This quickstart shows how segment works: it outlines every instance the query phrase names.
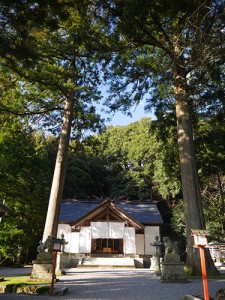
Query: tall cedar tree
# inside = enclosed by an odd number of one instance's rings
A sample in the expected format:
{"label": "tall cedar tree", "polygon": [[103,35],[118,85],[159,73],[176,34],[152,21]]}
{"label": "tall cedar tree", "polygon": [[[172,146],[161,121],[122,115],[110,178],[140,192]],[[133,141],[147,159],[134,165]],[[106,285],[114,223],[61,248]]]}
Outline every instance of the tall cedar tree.
{"label": "tall cedar tree", "polygon": [[[7,72],[11,73],[10,83],[2,96],[4,103],[2,110],[23,116],[28,115],[47,114],[45,121],[47,125],[52,124],[52,126],[62,124],[57,157],[51,191],[49,205],[43,237],[43,241],[49,236],[56,236],[57,230],[60,206],[63,190],[71,128],[77,133],[87,128],[92,130],[96,127],[100,127],[99,117],[95,112],[92,102],[100,99],[100,95],[97,89],[99,84],[98,71],[93,54],[85,46],[85,42],[88,38],[88,27],[92,26],[91,10],[89,10],[90,1],[68,1],[62,5],[62,1],[49,1],[45,4],[40,1],[14,1],[4,2],[0,5],[2,20],[1,26],[3,30],[1,34],[3,45],[1,52],[1,67]],[[9,96],[15,82],[19,82],[17,97],[10,102]],[[14,105],[19,97],[22,105]]]}
{"label": "tall cedar tree", "polygon": [[[117,51],[113,53],[111,65],[107,60],[108,68],[106,75],[111,87],[109,101],[112,109],[122,108],[126,109],[134,103],[140,101],[145,93],[150,93],[149,107],[156,107],[161,110],[174,109],[177,122],[177,130],[179,151],[186,226],[187,254],[187,268],[191,274],[200,273],[199,257],[193,251],[193,239],[191,235],[191,229],[205,229],[205,224],[200,193],[195,154],[192,123],[195,96],[204,90],[204,74],[215,65],[217,60],[223,55],[221,48],[221,42],[224,35],[224,8],[223,1],[148,1],[126,0],[122,1],[109,1],[109,9],[112,13],[111,18],[110,33],[118,38]],[[199,70],[202,70],[199,80],[196,84],[194,92],[189,89],[189,83]],[[207,250],[208,273],[217,273],[217,271]]]}

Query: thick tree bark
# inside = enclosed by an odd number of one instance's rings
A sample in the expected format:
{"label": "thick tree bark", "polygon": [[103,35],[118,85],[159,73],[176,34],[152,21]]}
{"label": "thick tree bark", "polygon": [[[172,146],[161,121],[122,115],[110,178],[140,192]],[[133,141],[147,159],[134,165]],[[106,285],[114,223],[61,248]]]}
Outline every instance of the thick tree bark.
{"label": "thick tree bark", "polygon": [[54,173],[51,190],[48,209],[42,241],[44,242],[48,236],[56,237],[57,233],[58,225],[60,210],[60,206],[62,198],[65,177],[68,152],[70,138],[72,118],[73,118],[74,94],[73,96],[73,92],[68,98],[67,96],[64,112],[63,122],[62,129],[59,142],[57,155]]}
{"label": "thick tree bark", "polygon": [[[193,239],[191,236],[191,229],[205,229],[205,224],[202,204],[201,200],[195,153],[192,126],[192,121],[191,104],[188,98],[187,92],[185,71],[183,67],[183,63],[179,52],[178,57],[174,62],[174,89],[176,101],[176,110],[177,124],[178,142],[180,162],[182,186],[184,205],[184,210],[186,225],[187,260],[186,265],[189,273],[193,274],[197,274],[201,273],[199,254],[198,249],[193,249]],[[214,265],[208,250],[206,250],[207,265],[209,273],[214,274],[218,272]],[[177,49],[176,47],[175,52],[176,54]]]}
{"label": "thick tree bark", "polygon": [[224,197],[224,193],[223,191],[221,179],[219,171],[218,170],[216,174],[217,176],[218,183],[220,194],[220,199],[221,199],[220,203],[220,207],[221,223],[221,232],[222,236],[224,234],[225,224],[225,205],[224,201],[225,201]]}

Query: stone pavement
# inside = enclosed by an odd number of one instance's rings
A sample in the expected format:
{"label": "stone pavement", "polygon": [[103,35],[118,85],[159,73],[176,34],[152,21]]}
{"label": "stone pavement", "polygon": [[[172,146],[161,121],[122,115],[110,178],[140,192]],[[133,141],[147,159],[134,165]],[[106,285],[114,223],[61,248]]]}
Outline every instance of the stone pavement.
{"label": "stone pavement", "polygon": [[[64,300],[70,300],[74,299],[79,300],[148,300],[183,300],[186,294],[196,295],[203,295],[202,280],[191,280],[187,283],[161,283],[160,278],[153,275],[149,269],[85,269],[74,268],[76,269],[67,269],[67,275],[57,277],[60,281],[54,286],[59,287],[68,287],[68,292],[66,295],[57,297],[51,296],[45,296],[14,294],[0,294],[0,300],[12,299],[13,300],[47,300],[57,298]],[[217,290],[221,288],[225,288],[225,283],[224,279],[210,279],[208,282],[210,295],[214,296]],[[0,268],[0,276],[10,274],[10,270],[4,270]],[[20,271],[26,274],[28,269],[25,268]],[[22,274],[17,270],[18,274]],[[11,269],[15,272],[16,269]]]}

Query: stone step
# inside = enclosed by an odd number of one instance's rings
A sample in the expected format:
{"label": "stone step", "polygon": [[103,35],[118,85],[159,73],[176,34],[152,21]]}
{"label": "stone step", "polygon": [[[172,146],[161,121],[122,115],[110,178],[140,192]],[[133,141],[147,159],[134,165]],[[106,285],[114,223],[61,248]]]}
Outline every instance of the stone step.
{"label": "stone step", "polygon": [[124,267],[135,268],[134,261],[134,259],[133,258],[125,257],[127,258],[121,257],[115,257],[117,258],[112,257],[108,258],[104,257],[86,257],[88,258],[83,258],[79,261],[78,268],[81,267]]}

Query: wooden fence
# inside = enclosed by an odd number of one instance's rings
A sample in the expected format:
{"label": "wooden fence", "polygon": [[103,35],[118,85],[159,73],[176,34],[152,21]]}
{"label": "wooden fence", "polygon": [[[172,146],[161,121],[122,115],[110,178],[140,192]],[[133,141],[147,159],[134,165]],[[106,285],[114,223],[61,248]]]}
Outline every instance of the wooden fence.
{"label": "wooden fence", "polygon": [[211,256],[214,261],[223,260],[225,260],[225,243],[223,244],[224,243],[219,244],[219,243],[217,244],[209,244],[209,248]]}

